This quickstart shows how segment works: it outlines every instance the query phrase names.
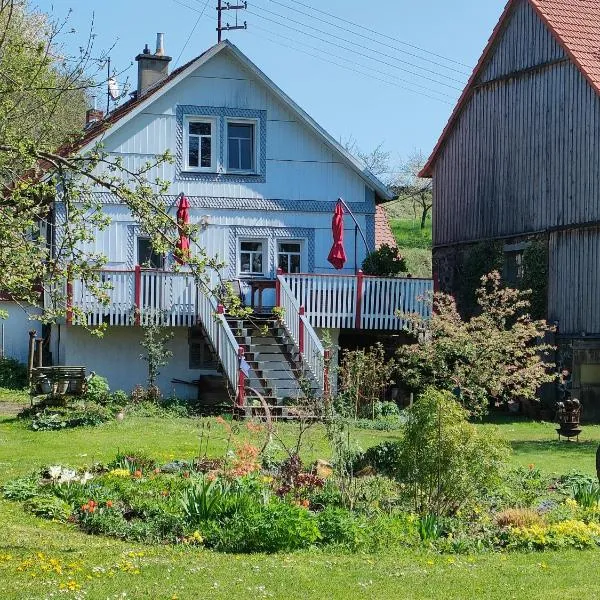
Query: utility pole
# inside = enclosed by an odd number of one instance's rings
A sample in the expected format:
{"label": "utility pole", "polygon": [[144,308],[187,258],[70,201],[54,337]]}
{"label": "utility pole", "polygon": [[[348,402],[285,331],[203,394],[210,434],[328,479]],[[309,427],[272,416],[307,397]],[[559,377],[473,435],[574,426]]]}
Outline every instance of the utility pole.
{"label": "utility pole", "polygon": [[[235,4],[235,5],[228,1],[218,0],[218,5],[216,8],[218,15],[217,34],[218,32],[218,43],[222,42],[222,31],[236,30],[241,29],[247,29],[247,23],[245,20],[242,25],[238,25],[238,16],[237,11],[247,9],[247,1],[244,1],[243,4]],[[222,20],[222,11],[235,10],[236,20],[234,25],[230,25],[228,21],[223,27]]]}

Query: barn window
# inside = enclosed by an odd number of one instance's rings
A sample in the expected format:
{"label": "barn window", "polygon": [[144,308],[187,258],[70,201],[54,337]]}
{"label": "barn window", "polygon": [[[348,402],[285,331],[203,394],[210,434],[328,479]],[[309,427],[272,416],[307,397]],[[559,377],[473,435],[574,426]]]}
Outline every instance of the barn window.
{"label": "barn window", "polygon": [[503,277],[505,283],[511,287],[518,287],[523,278],[524,270],[524,265],[523,258],[524,252],[528,245],[525,241],[524,243],[508,244],[504,246],[504,254]]}

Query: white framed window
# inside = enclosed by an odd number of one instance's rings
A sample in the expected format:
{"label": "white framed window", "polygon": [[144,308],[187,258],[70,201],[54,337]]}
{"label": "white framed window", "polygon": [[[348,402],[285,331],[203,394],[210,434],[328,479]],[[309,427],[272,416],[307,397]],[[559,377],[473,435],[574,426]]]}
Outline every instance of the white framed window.
{"label": "white framed window", "polygon": [[255,276],[264,276],[266,272],[266,263],[267,241],[263,239],[243,239],[239,241],[239,271],[240,275]]}
{"label": "white framed window", "polygon": [[302,241],[296,240],[277,240],[277,266],[282,269],[284,273],[302,273],[302,254],[303,246]]}
{"label": "white framed window", "polygon": [[217,121],[215,118],[190,116],[184,119],[184,168],[189,171],[210,172],[217,172]]}
{"label": "white framed window", "polygon": [[226,136],[227,140],[226,151],[226,172],[251,173],[256,173],[258,162],[258,148],[257,141],[258,121],[255,119],[226,119]]}

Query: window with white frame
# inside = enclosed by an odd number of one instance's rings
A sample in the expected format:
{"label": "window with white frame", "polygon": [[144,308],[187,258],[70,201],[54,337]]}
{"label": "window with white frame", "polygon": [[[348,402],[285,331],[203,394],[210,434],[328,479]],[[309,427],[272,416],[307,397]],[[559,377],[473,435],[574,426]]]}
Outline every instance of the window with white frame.
{"label": "window with white frame", "polygon": [[286,240],[277,242],[277,266],[282,269],[284,273],[300,273],[302,266],[302,241],[290,241]]}
{"label": "window with white frame", "polygon": [[217,131],[215,119],[199,117],[187,117],[185,123],[185,167],[187,170],[204,171],[217,171]]}
{"label": "window with white frame", "polygon": [[268,243],[264,240],[240,240],[239,245],[239,272],[243,275],[254,275],[265,276],[265,254]]}
{"label": "window with white frame", "polygon": [[227,170],[235,172],[255,172],[257,163],[256,136],[256,121],[252,120],[227,120]]}

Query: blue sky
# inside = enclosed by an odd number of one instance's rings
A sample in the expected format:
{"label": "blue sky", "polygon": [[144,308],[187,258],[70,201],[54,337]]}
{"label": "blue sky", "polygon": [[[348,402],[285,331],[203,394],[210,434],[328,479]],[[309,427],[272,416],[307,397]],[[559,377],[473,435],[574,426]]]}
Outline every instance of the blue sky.
{"label": "blue sky", "polygon": [[[504,7],[505,0],[422,0],[417,3],[407,0],[383,3],[361,0],[302,0],[300,5],[293,0],[250,0],[247,12],[238,16],[248,22],[248,31],[233,31],[226,35],[286,92],[338,140],[355,139],[359,147],[367,151],[382,143],[397,163],[415,148],[429,154],[447,120],[454,103],[467,76],[445,67],[470,73]],[[126,69],[131,81],[135,83],[136,65],[129,66],[146,42],[154,49],[156,32],[164,32],[166,51],[175,61],[183,49],[178,65],[197,55],[216,41],[216,0],[105,0],[98,2],[79,0],[37,0],[36,6],[58,18],[65,17],[71,8],[70,25],[76,30],[66,38],[74,49],[85,42],[93,14],[97,48],[114,47],[111,53],[113,64],[120,70]],[[315,7],[378,32],[373,34],[306,7]],[[467,65],[459,65],[399,43],[404,42]],[[184,50],[184,44],[206,3],[206,9]],[[287,17],[289,29],[279,24],[284,20],[276,14]],[[338,24],[346,30],[327,25],[323,20]],[[443,102],[429,98],[444,93]],[[403,53],[399,49],[423,57],[428,61]],[[233,14],[224,13],[226,21],[234,19]],[[370,78],[349,69],[370,73]],[[327,61],[334,61],[347,67],[342,68]],[[360,54],[376,58],[381,62],[370,60]],[[303,13],[311,14],[322,20],[315,20]],[[338,46],[325,43],[325,38]],[[390,84],[372,77],[394,82]],[[287,7],[294,6],[300,13]]]}

